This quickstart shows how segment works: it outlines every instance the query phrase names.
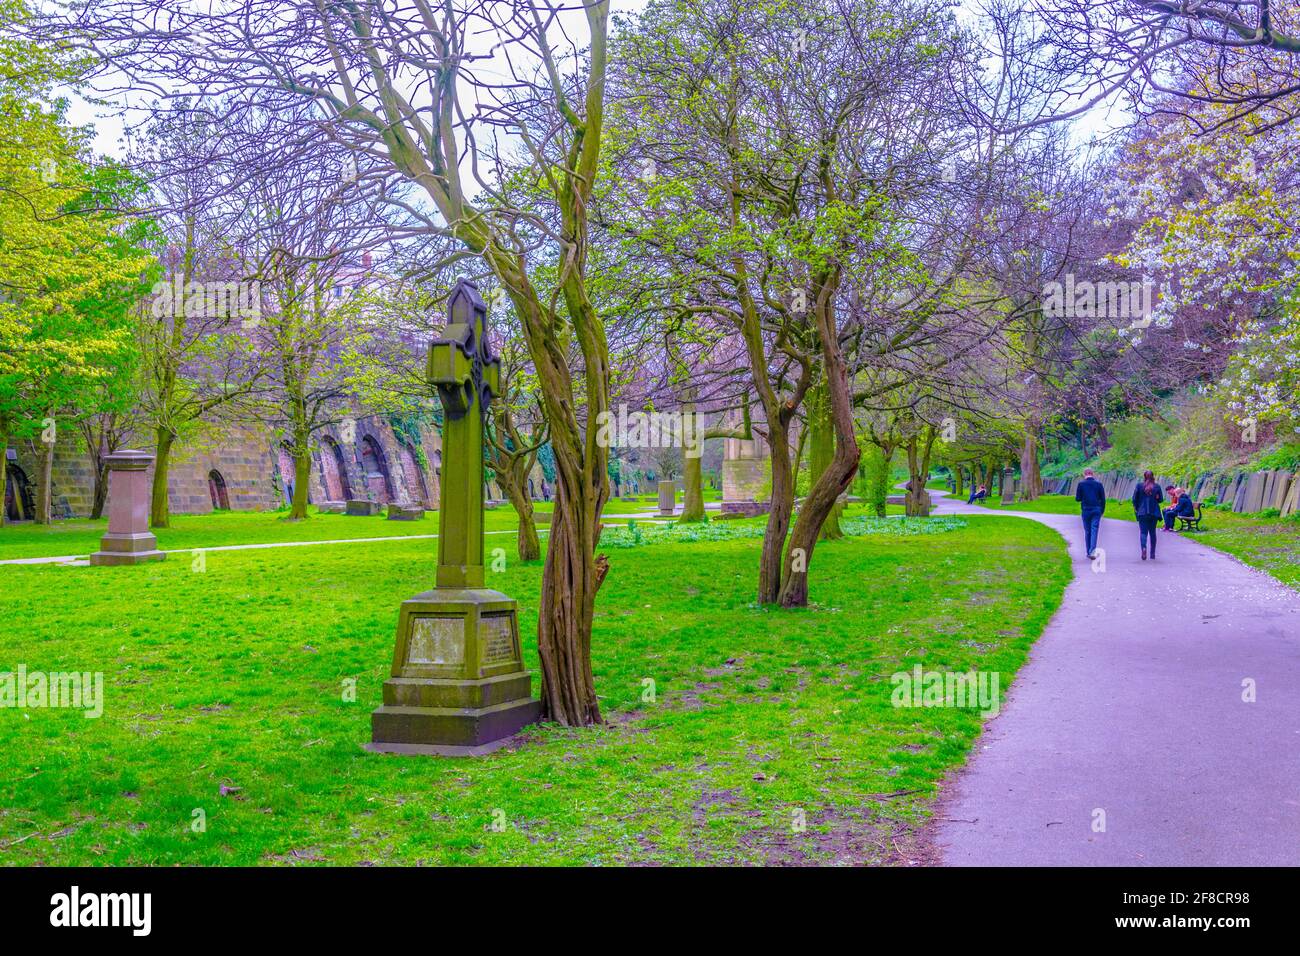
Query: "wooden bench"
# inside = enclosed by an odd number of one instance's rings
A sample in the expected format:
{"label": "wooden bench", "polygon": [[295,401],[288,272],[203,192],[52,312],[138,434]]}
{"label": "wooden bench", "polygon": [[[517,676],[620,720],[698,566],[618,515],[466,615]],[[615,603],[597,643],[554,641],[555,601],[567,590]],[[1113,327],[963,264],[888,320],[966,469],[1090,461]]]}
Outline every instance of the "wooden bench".
{"label": "wooden bench", "polygon": [[1178,531],[1200,531],[1203,514],[1202,509],[1202,505],[1197,503],[1195,517],[1177,516],[1179,523]]}

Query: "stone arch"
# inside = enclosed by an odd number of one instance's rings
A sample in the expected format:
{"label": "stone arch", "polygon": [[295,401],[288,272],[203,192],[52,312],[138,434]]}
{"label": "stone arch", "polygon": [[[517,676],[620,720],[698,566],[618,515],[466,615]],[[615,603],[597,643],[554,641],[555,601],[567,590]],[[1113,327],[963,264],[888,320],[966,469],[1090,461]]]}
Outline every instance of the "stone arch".
{"label": "stone arch", "polygon": [[378,501],[385,504],[392,502],[394,498],[393,486],[385,454],[377,440],[373,436],[367,435],[360,440],[360,454],[367,485]]}
{"label": "stone arch", "polygon": [[211,469],[208,474],[208,488],[214,510],[230,510],[230,504],[227,485],[225,479],[217,469]]}
{"label": "stone arch", "polygon": [[327,499],[331,501],[345,501],[353,497],[347,472],[346,461],[340,446],[330,435],[322,436],[321,449],[321,465],[322,481]]}
{"label": "stone arch", "polygon": [[4,514],[9,521],[29,520],[35,512],[34,491],[26,472],[14,462],[10,461],[7,466],[3,503]]}
{"label": "stone arch", "polygon": [[418,503],[427,508],[430,504],[430,498],[427,484],[423,471],[412,449],[402,441],[398,443],[398,454],[409,493],[415,497]]}

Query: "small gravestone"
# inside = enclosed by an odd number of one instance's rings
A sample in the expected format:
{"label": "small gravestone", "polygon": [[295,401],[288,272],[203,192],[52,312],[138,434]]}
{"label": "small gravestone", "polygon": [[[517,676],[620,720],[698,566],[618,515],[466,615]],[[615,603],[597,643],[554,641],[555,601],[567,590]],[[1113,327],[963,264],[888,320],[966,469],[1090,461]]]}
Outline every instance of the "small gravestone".
{"label": "small gravestone", "polygon": [[1240,501],[1241,507],[1237,510],[1247,513],[1254,513],[1263,509],[1263,493],[1267,478],[1267,474],[1263,472],[1255,472],[1250,474],[1244,486],[1245,490]]}
{"label": "small gravestone", "polygon": [[345,511],[346,503],[342,501],[326,501],[318,505],[318,513],[325,514],[343,514]]}
{"label": "small gravestone", "polygon": [[1285,502],[1290,489],[1291,481],[1291,475],[1284,471],[1276,471],[1271,498],[1268,507],[1280,510]]}
{"label": "small gravestone", "polygon": [[372,741],[365,748],[380,752],[466,756],[487,753],[540,716],[541,702],[531,697],[531,676],[523,667],[516,601],[485,586],[483,441],[489,403],[499,395],[500,363],[491,355],[486,322],[486,306],[475,284],[462,279],[451,292],[447,329],[431,344],[427,379],[437,388],[444,412],[442,480],[436,587],[404,601],[400,608],[391,676],[383,685],[383,705],[372,713]]}
{"label": "small gravestone", "polygon": [[165,559],[165,554],[157,548],[156,537],[148,530],[148,516],[150,487],[147,470],[155,457],[142,451],[123,450],[105,456],[105,460],[109,473],[108,507],[109,511],[109,530],[101,539],[100,551],[89,555],[91,565],[125,565]]}
{"label": "small gravestone", "polygon": [[346,514],[350,516],[373,516],[381,513],[382,506],[377,502],[353,499],[346,502]]}
{"label": "small gravestone", "polygon": [[658,499],[659,515],[663,517],[671,517],[675,511],[676,487],[675,483],[671,481],[660,481],[658,485]]}
{"label": "small gravestone", "polygon": [[425,515],[425,510],[423,506],[408,504],[389,504],[387,511],[387,520],[422,520]]}

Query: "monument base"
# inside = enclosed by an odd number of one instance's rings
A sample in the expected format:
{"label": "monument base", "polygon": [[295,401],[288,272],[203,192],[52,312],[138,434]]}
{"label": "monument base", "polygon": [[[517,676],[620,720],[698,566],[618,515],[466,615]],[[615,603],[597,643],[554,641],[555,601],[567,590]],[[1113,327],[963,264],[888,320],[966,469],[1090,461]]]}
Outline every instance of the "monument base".
{"label": "monument base", "polygon": [[770,502],[762,501],[728,501],[724,500],[721,504],[721,513],[725,515],[745,517],[752,517],[768,513],[770,509]]}
{"label": "monument base", "polygon": [[501,749],[508,741],[508,737],[480,746],[429,745],[409,744],[384,744],[370,743],[362,745],[362,749],[372,753],[388,753],[401,755],[428,756],[468,757],[487,755]]}
{"label": "monument base", "polygon": [[404,601],[400,610],[392,675],[383,686],[383,705],[372,713],[372,741],[365,749],[375,752],[463,756],[489,752],[540,716],[541,702],[531,697],[531,675],[522,667],[516,602],[500,592],[484,588],[436,588]]}
{"label": "monument base", "polygon": [[149,561],[165,560],[166,555],[157,546],[156,536],[151,533],[120,533],[108,532],[101,539],[101,550],[90,555],[89,560],[91,565],[102,566],[139,564]]}

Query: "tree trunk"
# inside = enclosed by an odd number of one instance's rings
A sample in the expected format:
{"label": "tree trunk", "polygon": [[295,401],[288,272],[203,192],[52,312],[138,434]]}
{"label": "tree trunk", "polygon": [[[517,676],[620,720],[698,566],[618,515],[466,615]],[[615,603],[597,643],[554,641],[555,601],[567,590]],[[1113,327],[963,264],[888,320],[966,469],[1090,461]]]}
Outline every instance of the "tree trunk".
{"label": "tree trunk", "polygon": [[954,486],[953,497],[957,499],[961,499],[965,497],[965,469],[959,465],[954,471]]}
{"label": "tree trunk", "polygon": [[763,604],[775,604],[780,596],[782,572],[782,558],[793,509],[795,488],[789,445],[789,422],[779,420],[775,423],[769,422],[769,458],[772,474],[772,493],[760,560],[758,590],[758,603]]}
{"label": "tree trunk", "polygon": [[867,503],[874,511],[877,517],[887,517],[887,505],[889,477],[893,448],[874,443],[868,448],[867,457],[868,480],[867,485]]}
{"label": "tree trunk", "polygon": [[156,442],[154,470],[151,492],[150,526],[156,528],[169,528],[168,475],[171,451],[175,436],[170,430],[160,426],[156,428]]}
{"label": "tree trunk", "polygon": [[294,471],[294,486],[289,520],[302,520],[308,517],[307,509],[309,493],[311,459],[308,439],[304,437],[300,440],[296,438],[293,455]]}
{"label": "tree trunk", "polygon": [[689,454],[684,446],[682,463],[684,484],[684,500],[683,513],[678,519],[679,523],[706,522],[702,483],[702,456]]}
{"label": "tree trunk", "polygon": [[517,538],[517,553],[520,561],[535,561],[541,556],[540,541],[535,522],[532,498],[528,495],[526,484],[522,486],[509,475],[498,472],[502,477],[503,490],[517,514],[519,522]]}
{"label": "tree trunk", "polygon": [[[811,391],[807,405],[808,411],[810,490],[832,464],[835,452],[835,433],[831,415],[831,409],[825,383],[821,383]],[[819,536],[821,540],[837,540],[844,536],[838,520],[843,507],[837,500],[825,517]]]}
{"label": "tree trunk", "polygon": [[1038,458],[1038,442],[1035,430],[1031,427],[1027,429],[1020,459],[1021,475],[1021,488],[1023,500],[1033,500],[1042,495],[1042,481]]}
{"label": "tree trunk", "polygon": [[51,523],[52,513],[52,468],[55,443],[41,441],[38,456],[38,477],[35,501],[35,511],[33,517],[34,523],[47,525]]}
{"label": "tree trunk", "polygon": [[[8,430],[0,428],[0,528],[7,523],[7,512],[5,506],[8,479],[7,464]],[[16,499],[19,490],[15,487],[14,494]]]}
{"label": "tree trunk", "polygon": [[558,481],[540,596],[538,640],[543,718],[574,726],[602,723],[591,665],[591,629],[595,595],[609,566],[605,556],[593,554],[600,532],[597,515],[603,502],[597,493],[589,496],[593,506],[582,507],[588,496],[570,491],[570,476],[562,469]]}
{"label": "tree trunk", "polygon": [[790,545],[784,567],[779,603],[784,607],[802,607],[808,604],[808,574],[815,545],[825,521],[837,505],[839,496],[850,487],[861,457],[854,428],[851,392],[839,340],[833,297],[838,285],[838,274],[833,272],[821,281],[815,310],[824,366],[824,385],[835,436],[835,449],[831,461],[810,490],[790,536]]}
{"label": "tree trunk", "polygon": [[922,436],[913,436],[908,443],[909,486],[906,498],[906,515],[913,517],[928,517],[930,512],[926,488],[935,433],[934,429],[928,425],[923,429]]}
{"label": "tree trunk", "polygon": [[103,516],[103,512],[107,499],[108,471],[107,465],[99,454],[95,453],[92,457],[95,469],[92,505],[90,517],[97,520]]}

